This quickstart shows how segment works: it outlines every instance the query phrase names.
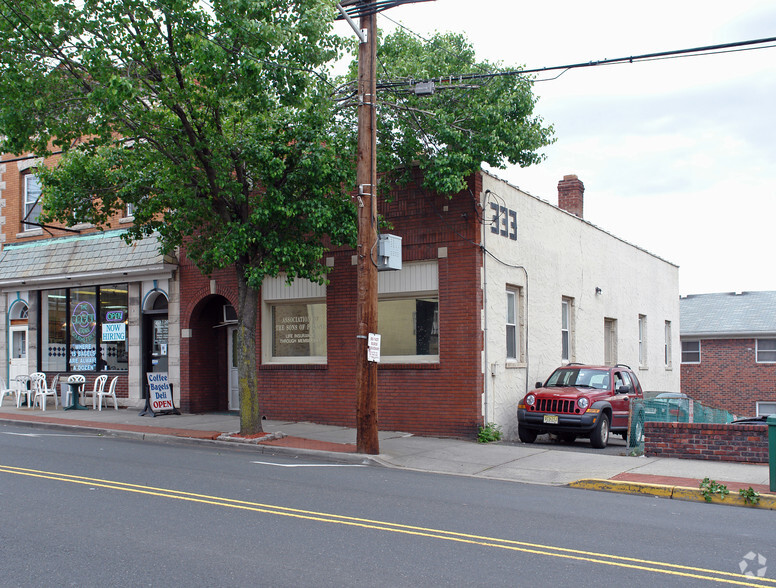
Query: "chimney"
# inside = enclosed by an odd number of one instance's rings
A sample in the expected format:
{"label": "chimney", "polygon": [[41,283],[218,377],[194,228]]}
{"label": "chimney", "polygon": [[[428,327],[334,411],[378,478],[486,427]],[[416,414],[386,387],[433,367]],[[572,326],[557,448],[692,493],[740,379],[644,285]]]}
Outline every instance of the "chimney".
{"label": "chimney", "polygon": [[558,184],[558,207],[575,215],[580,218],[583,218],[583,202],[584,186],[577,176],[573,175],[565,175],[563,179]]}

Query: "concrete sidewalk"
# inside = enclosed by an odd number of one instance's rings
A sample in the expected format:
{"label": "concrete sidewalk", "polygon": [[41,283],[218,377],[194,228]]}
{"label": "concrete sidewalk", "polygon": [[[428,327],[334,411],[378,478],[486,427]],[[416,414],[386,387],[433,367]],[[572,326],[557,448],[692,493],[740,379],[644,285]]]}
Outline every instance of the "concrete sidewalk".
{"label": "concrete sidewalk", "polygon": [[190,414],[141,417],[138,409],[67,411],[51,407],[46,411],[12,407],[0,406],[0,433],[3,426],[12,423],[36,427],[62,428],[143,439],[189,441],[221,445],[238,444],[261,452],[316,456],[340,461],[373,462],[386,466],[424,471],[547,485],[567,485],[583,488],[654,495],[687,500],[705,500],[699,489],[700,481],[705,477],[727,486],[730,493],[724,500],[725,504],[752,505],[738,495],[738,490],[751,488],[761,495],[757,507],[776,509],[776,494],[769,491],[769,467],[764,465],[665,458],[632,457],[558,450],[551,446],[495,443],[485,444],[456,439],[421,437],[399,432],[379,432],[381,455],[369,456],[356,453],[356,430],[349,428],[296,422],[264,421],[264,430],[269,436],[261,440],[241,439],[231,435],[239,430],[239,417],[233,414]]}

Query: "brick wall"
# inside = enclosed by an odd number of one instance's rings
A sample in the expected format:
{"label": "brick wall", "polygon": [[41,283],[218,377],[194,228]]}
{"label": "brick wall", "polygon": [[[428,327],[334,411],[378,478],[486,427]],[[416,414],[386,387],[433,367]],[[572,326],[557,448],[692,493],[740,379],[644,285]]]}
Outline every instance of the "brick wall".
{"label": "brick wall", "polygon": [[727,410],[739,416],[756,416],[756,401],[776,401],[776,364],[756,363],[755,350],[755,339],[728,339],[724,340],[701,340],[701,364],[681,364],[681,391],[692,398],[712,407]]}
{"label": "brick wall", "polygon": [[[481,179],[479,175],[470,180],[470,188],[451,199],[428,193],[415,186],[391,191],[391,202],[379,205],[380,213],[392,226],[390,233],[402,236],[403,262],[437,259],[439,275],[439,309],[440,361],[436,364],[379,364],[378,369],[378,416],[380,430],[396,430],[439,436],[475,436],[477,425],[482,423],[481,400],[483,385],[481,358],[483,343],[481,326],[482,294],[480,286],[482,257],[478,246],[481,226],[473,194],[479,193]],[[258,388],[261,411],[268,419],[307,420],[334,425],[355,426],[356,400],[356,267],[350,263],[354,250],[341,248],[326,256],[335,258],[327,289],[327,361],[325,365],[260,364]],[[207,329],[196,330],[202,319],[202,304],[213,297],[209,290],[210,279],[214,280],[217,288],[234,291],[235,277],[230,269],[205,278],[183,257],[181,263],[181,326],[192,329],[192,337],[182,341],[181,374],[181,405],[184,410],[213,409],[212,390],[221,387],[216,393],[225,399],[226,387],[214,372],[218,370],[216,354],[225,353],[218,342],[205,336]],[[257,360],[261,357],[261,327],[257,326]],[[446,255],[439,257],[440,248],[446,248]]]}
{"label": "brick wall", "polygon": [[766,463],[768,459],[768,437],[766,425],[752,424],[711,424],[646,422],[645,427],[645,455],[649,457],[667,457],[753,463]]}

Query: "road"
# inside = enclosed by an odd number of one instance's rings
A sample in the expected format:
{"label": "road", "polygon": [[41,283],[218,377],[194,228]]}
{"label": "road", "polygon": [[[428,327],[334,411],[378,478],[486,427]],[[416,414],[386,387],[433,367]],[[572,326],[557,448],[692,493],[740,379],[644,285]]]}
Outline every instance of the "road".
{"label": "road", "polygon": [[[736,585],[776,586],[776,548],[773,540],[774,514],[769,511],[452,476],[260,454],[239,447],[224,449],[188,444],[164,444],[79,434],[0,425],[0,586],[432,586],[685,586]],[[740,576],[741,561],[754,569],[767,568],[765,579]]]}

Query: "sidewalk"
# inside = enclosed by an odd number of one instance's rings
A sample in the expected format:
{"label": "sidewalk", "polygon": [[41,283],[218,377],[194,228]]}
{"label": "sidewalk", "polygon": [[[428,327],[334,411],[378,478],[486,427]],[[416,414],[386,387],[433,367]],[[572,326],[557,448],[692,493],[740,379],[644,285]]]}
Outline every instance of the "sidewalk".
{"label": "sidewalk", "polygon": [[725,504],[747,504],[737,490],[751,488],[761,495],[758,507],[776,509],[776,493],[769,492],[769,467],[762,465],[666,458],[631,457],[557,450],[545,445],[501,444],[484,444],[456,439],[421,437],[399,432],[379,432],[381,455],[371,456],[356,453],[356,431],[350,428],[296,422],[264,421],[263,427],[268,436],[265,440],[244,440],[229,435],[239,430],[239,417],[233,414],[192,414],[140,417],[138,409],[67,411],[51,407],[46,411],[6,406],[0,407],[0,429],[9,424],[24,424],[31,427],[62,428],[140,439],[168,441],[184,441],[222,445],[237,444],[259,452],[314,456],[337,461],[373,462],[390,467],[545,485],[567,485],[580,488],[644,494],[687,500],[705,500],[699,489],[700,481],[705,477],[727,486],[730,493],[724,500]]}

